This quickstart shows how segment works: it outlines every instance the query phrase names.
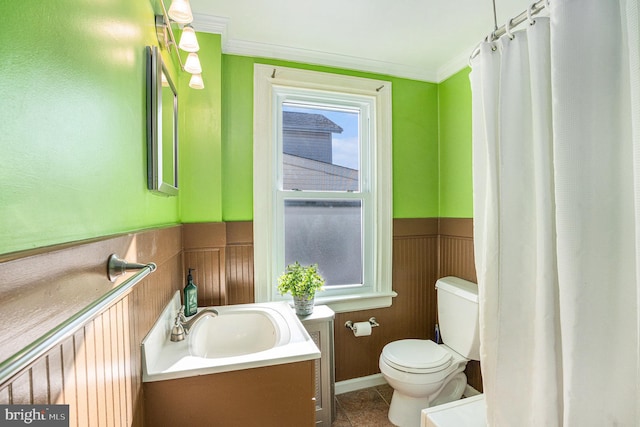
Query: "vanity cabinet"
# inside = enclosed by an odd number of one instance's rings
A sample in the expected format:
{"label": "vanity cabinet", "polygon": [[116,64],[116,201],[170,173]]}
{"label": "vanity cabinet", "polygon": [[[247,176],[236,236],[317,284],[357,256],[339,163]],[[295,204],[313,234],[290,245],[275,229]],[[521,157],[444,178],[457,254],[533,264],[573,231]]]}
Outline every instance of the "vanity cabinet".
{"label": "vanity cabinet", "polygon": [[183,378],[148,382],[143,383],[145,407],[145,425],[149,427],[166,426],[277,427],[313,427],[315,409],[313,404],[315,367],[315,360],[299,362]]}
{"label": "vanity cabinet", "polygon": [[321,358],[314,361],[315,365],[315,393],[316,415],[316,426],[330,427],[335,419],[336,410],[334,401],[335,397],[334,356],[334,321],[335,313],[327,306],[319,305],[321,306],[315,306],[312,314],[304,317],[299,318],[307,331],[321,352]]}

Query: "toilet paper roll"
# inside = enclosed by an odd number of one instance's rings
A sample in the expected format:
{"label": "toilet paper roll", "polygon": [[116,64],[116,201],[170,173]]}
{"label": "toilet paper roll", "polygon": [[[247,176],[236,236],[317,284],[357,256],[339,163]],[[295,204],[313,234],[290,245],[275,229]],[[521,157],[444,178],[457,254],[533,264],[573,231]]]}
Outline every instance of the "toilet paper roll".
{"label": "toilet paper roll", "polygon": [[354,325],[353,332],[356,337],[367,336],[371,335],[372,327],[371,329],[371,324],[368,322],[355,322]]}

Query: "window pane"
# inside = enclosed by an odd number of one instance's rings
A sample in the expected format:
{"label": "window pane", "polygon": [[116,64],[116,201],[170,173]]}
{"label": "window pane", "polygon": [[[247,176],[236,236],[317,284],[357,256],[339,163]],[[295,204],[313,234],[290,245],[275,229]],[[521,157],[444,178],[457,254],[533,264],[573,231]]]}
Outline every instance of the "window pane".
{"label": "window pane", "polygon": [[304,265],[313,264],[318,264],[320,272],[326,280],[326,286],[362,284],[363,280],[362,253],[362,201],[311,201],[289,200],[285,202],[285,261],[286,265],[297,261]]}
{"label": "window pane", "polygon": [[346,191],[359,191],[359,111],[355,110],[332,109],[283,103],[283,136],[283,190]]}

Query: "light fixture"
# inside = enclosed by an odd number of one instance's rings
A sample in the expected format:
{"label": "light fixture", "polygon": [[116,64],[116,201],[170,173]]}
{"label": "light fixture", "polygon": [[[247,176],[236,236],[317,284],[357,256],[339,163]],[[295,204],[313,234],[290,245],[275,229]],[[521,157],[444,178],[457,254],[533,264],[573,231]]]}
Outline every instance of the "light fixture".
{"label": "light fixture", "polygon": [[199,50],[199,46],[196,35],[195,31],[191,25],[185,25],[182,32],[179,44],[179,48],[187,52],[196,52]]}
{"label": "light fixture", "polygon": [[189,0],[173,0],[167,14],[174,21],[181,24],[187,24],[193,21],[193,16],[189,2]]}
{"label": "light fixture", "polygon": [[201,74],[193,74],[190,79],[189,86],[190,87],[194,89],[204,89],[204,83]]}
{"label": "light fixture", "polygon": [[185,62],[184,70],[192,74],[198,74],[202,73],[202,69],[199,58],[197,53],[189,53]]}
{"label": "light fixture", "polygon": [[[177,60],[181,70],[185,71],[193,75],[190,80],[189,87],[196,89],[204,89],[204,83],[201,75],[202,71],[202,67],[198,56],[196,52],[199,51],[199,45],[194,28],[190,24],[193,20],[193,16],[189,2],[189,0],[173,0],[168,10],[164,4],[164,0],[160,0],[159,3],[162,9],[162,15],[156,15],[157,36],[160,46],[170,51],[172,46],[175,50]],[[182,24],[182,32],[179,43],[176,43],[176,39],[172,28],[173,23]],[[183,61],[178,48],[189,53],[185,61]]]}

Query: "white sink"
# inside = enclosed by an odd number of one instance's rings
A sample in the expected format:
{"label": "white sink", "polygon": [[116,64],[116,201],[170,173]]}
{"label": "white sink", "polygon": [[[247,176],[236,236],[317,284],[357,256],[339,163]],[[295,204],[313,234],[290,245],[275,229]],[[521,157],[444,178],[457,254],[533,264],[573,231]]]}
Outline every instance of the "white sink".
{"label": "white sink", "polygon": [[316,359],[320,358],[320,352],[291,307],[285,302],[246,304],[214,307],[219,315],[215,317],[205,316],[196,323],[183,341],[170,342],[170,333],[176,313],[180,310],[180,293],[177,292],[164,310],[142,343],[143,373],[143,381],[147,382],[261,367]]}
{"label": "white sink", "polygon": [[268,307],[258,307],[228,306],[215,308],[220,314],[216,317],[206,317],[200,320],[188,335],[190,353],[195,356],[207,358],[216,358],[238,356],[265,351],[288,343],[291,337],[290,330],[285,318],[278,311]]}

